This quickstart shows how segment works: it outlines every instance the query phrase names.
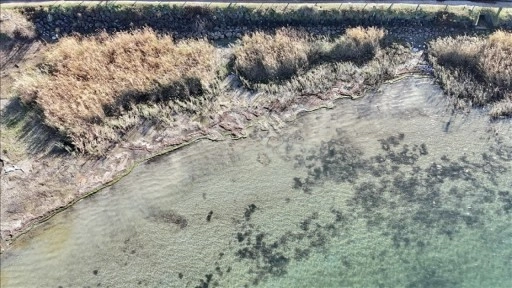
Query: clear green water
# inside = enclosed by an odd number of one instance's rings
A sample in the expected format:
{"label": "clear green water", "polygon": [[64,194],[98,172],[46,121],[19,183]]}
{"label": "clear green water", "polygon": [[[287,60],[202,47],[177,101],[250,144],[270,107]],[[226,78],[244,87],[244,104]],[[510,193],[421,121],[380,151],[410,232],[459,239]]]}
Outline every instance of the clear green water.
{"label": "clear green water", "polygon": [[245,140],[218,142],[204,141],[142,165],[117,184],[86,199],[24,236],[8,251],[1,256],[1,287],[339,287],[512,287],[512,126],[510,121],[490,123],[485,115],[475,112],[465,115],[450,112],[439,89],[428,79],[410,78],[397,83],[383,86],[381,90],[358,101],[340,101],[335,108],[306,114],[279,130],[254,130]]}

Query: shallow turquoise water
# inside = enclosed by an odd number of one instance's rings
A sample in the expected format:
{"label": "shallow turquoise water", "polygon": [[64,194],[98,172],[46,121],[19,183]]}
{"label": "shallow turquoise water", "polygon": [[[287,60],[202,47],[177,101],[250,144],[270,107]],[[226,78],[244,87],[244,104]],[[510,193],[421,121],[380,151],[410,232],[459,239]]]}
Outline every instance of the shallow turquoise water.
{"label": "shallow turquoise water", "polygon": [[8,251],[1,256],[2,287],[242,287],[246,286],[281,287],[512,287],[512,126],[510,122],[489,123],[486,116],[477,111],[464,115],[451,112],[440,91],[429,79],[410,78],[397,83],[383,86],[381,90],[358,101],[340,101],[335,108],[306,114],[279,130],[254,130],[246,140],[215,142],[204,141],[142,165],[118,183],[79,203],[23,237]]}

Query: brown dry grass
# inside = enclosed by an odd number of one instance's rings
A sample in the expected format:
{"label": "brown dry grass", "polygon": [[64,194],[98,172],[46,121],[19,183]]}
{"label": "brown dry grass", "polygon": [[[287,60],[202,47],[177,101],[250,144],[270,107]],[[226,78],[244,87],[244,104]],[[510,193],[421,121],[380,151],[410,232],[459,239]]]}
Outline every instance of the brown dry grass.
{"label": "brown dry grass", "polygon": [[479,66],[482,73],[486,80],[496,86],[502,88],[509,90],[512,90],[512,32],[497,31],[490,35],[483,48],[480,56],[479,54]]}
{"label": "brown dry grass", "polygon": [[294,75],[300,70],[305,68],[309,65],[308,56],[310,52],[310,47],[307,37],[303,34],[291,29],[284,28],[276,31],[274,35],[261,32],[256,32],[250,35],[245,35],[240,43],[235,47],[234,51],[235,59],[234,68],[239,75],[252,82],[262,82],[277,81],[289,78]]}
{"label": "brown dry grass", "polygon": [[442,38],[432,41],[429,48],[429,59],[432,63],[436,74],[448,94],[452,96],[456,103],[460,106],[482,106],[490,104],[492,107],[490,113],[492,117],[508,116],[512,115],[512,108],[510,97],[512,90],[512,33],[503,31],[496,31],[485,39],[473,37]]}
{"label": "brown dry grass", "polygon": [[13,39],[29,39],[34,38],[36,35],[34,24],[30,22],[22,15],[14,10],[8,9],[2,9],[0,12],[0,33],[2,37],[0,39],[7,37]]}
{"label": "brown dry grass", "polygon": [[347,29],[345,34],[332,42],[322,38],[314,38],[302,32],[288,28],[280,29],[273,34],[258,32],[243,37],[236,47],[234,53],[235,57],[234,70],[242,77],[252,83],[263,83],[278,82],[289,79],[317,64],[335,61],[349,61],[358,64],[362,64],[374,58],[386,33],[383,29],[358,27]]}
{"label": "brown dry grass", "polygon": [[[159,36],[149,29],[130,32],[124,32],[111,35],[104,33],[89,37],[66,37],[48,48],[38,69],[24,75],[17,83],[17,91],[24,103],[37,107],[47,125],[58,130],[76,150],[97,155],[104,154],[114,143],[118,143],[131,128],[137,127],[147,120],[162,124],[171,125],[175,115],[192,114],[197,116],[210,108],[218,95],[219,72],[222,68],[218,59],[219,51],[204,40],[189,40],[175,43],[170,36]],[[380,42],[384,34],[382,30],[357,28],[348,30],[343,37],[354,53],[332,63],[333,57],[329,55],[338,42],[312,38],[295,30],[282,29],[273,34],[258,32],[247,36],[233,48],[235,57],[235,68],[256,89],[267,92],[278,87],[290,95],[314,90],[320,93],[329,89],[341,77],[346,82],[358,82],[357,86],[374,85],[394,75],[394,69],[407,58],[407,53],[396,47],[381,49]],[[374,56],[362,65],[353,54],[361,55],[362,47],[369,47],[364,54],[370,53]],[[256,84],[258,80],[269,84]]]}
{"label": "brown dry grass", "polygon": [[333,44],[332,42],[326,42],[324,38],[311,43],[315,46],[311,55],[319,55],[320,59],[316,62],[311,62],[317,64],[299,74],[294,76],[288,80],[277,83],[257,83],[250,86],[254,89],[280,99],[287,99],[295,97],[298,95],[315,95],[328,94],[334,91],[347,95],[357,96],[364,92],[366,88],[372,88],[387,80],[395,78],[404,71],[407,62],[412,59],[411,48],[397,44],[390,45],[389,47],[377,47],[374,58],[363,64],[352,61],[333,61],[327,56]]}
{"label": "brown dry grass", "polygon": [[328,53],[328,56],[335,61],[350,61],[358,63],[366,62],[374,57],[380,45],[380,43],[386,34],[385,30],[373,27],[367,28],[358,27],[354,28],[350,28],[346,30],[345,35],[337,39],[336,40],[333,46]]}
{"label": "brown dry grass", "polygon": [[34,104],[41,110],[46,123],[68,137],[70,141],[79,151],[100,154],[108,147],[100,143],[94,144],[97,139],[104,139],[103,130],[91,128],[104,122],[106,118],[119,115],[132,108],[134,104],[144,102],[155,102],[186,98],[204,93],[216,79],[218,64],[214,47],[204,40],[189,40],[176,43],[170,36],[157,36],[155,32],[149,29],[139,31],[118,33],[113,35],[103,34],[88,38],[68,37],[62,39],[44,55],[44,61],[34,73],[25,75],[17,84],[17,90],[23,101],[28,104]]}

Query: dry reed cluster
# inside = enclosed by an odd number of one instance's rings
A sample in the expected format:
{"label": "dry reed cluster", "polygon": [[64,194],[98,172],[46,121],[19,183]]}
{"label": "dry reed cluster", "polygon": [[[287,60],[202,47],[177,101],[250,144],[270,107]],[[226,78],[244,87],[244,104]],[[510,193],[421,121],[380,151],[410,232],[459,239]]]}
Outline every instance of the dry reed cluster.
{"label": "dry reed cluster", "polygon": [[261,32],[256,32],[250,35],[245,35],[242,39],[241,43],[235,47],[234,53],[236,58],[234,68],[241,76],[252,82],[264,82],[287,79],[294,75],[300,70],[305,68],[309,65],[308,56],[310,53],[310,45],[307,38],[304,34],[291,29],[278,29],[274,35]]}
{"label": "dry reed cluster", "polygon": [[204,93],[217,77],[218,64],[214,47],[204,40],[189,40],[176,43],[170,36],[157,36],[155,32],[149,29],[144,29],[139,31],[118,33],[111,35],[104,33],[96,36],[83,38],[77,37],[65,37],[47,51],[38,70],[19,81],[17,89],[23,101],[28,104],[35,104],[42,112],[43,118],[48,125],[59,130],[79,151],[101,153],[93,143],[99,139],[105,138],[101,129],[93,129],[93,126],[103,123],[108,117],[118,116],[131,109],[137,103],[150,103],[175,99],[181,99]]}
{"label": "dry reed cluster", "polygon": [[317,64],[327,61],[348,61],[361,64],[371,60],[375,55],[385,34],[384,29],[356,27],[345,30],[345,34],[331,42],[326,39],[314,39],[306,34],[296,30],[285,28],[277,30],[274,34],[259,32],[244,36],[235,48],[234,54],[235,58],[234,69],[238,74],[249,82],[256,83],[263,83],[276,82],[288,79]]}
{"label": "dry reed cluster", "polygon": [[486,38],[469,37],[443,38],[430,42],[429,58],[433,65],[436,74],[445,89],[453,98],[458,106],[482,106],[490,104],[490,115],[495,118],[502,116],[512,116],[512,32],[497,31]]}
{"label": "dry reed cluster", "polygon": [[335,42],[333,46],[328,53],[330,58],[337,61],[351,61],[357,63],[363,63],[373,58],[374,57],[379,46],[386,33],[383,29],[373,28],[367,28],[357,27],[355,28],[347,29],[344,37],[339,37]]}
{"label": "dry reed cluster", "polygon": [[0,36],[2,36],[0,39],[6,37],[14,39],[22,39],[22,40],[34,38],[36,34],[34,25],[30,22],[22,15],[16,11],[12,10],[2,9],[0,12]]}

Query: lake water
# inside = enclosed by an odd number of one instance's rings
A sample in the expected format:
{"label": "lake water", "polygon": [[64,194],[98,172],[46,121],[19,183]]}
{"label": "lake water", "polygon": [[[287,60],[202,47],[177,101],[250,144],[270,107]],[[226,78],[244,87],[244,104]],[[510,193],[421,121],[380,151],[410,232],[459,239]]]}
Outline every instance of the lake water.
{"label": "lake water", "polygon": [[358,101],[340,100],[334,108],[301,115],[297,120],[278,130],[254,129],[246,140],[216,142],[203,141],[141,165],[118,183],[78,203],[22,237],[1,258],[1,287],[370,287],[512,287],[512,123],[508,120],[491,124],[484,112],[474,111],[467,115],[452,112],[439,89],[431,79],[412,77],[386,86]]}

